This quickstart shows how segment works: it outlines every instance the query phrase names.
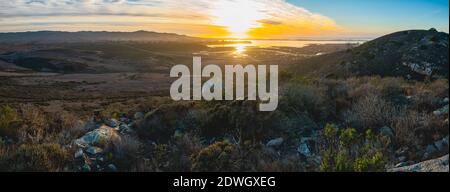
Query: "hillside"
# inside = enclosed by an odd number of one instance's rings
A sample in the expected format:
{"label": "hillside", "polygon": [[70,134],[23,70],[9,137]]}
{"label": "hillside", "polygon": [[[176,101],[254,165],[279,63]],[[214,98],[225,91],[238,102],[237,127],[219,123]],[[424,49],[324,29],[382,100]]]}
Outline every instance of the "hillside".
{"label": "hillside", "polygon": [[90,31],[76,32],[45,31],[44,31],[39,31],[35,32],[28,32],[6,33],[0,33],[0,42],[7,43],[27,43],[31,42],[40,43],[84,42],[107,41],[198,41],[202,39],[198,38],[192,37],[187,36],[169,33],[161,33],[145,31],[127,32],[94,32]]}
{"label": "hillside", "polygon": [[403,77],[410,79],[422,79],[427,76],[435,78],[448,78],[449,62],[449,37],[447,33],[439,32],[434,29],[428,30],[415,30],[403,31],[390,34],[365,43],[355,48],[329,54],[319,56],[300,62],[293,66],[294,71],[303,75],[308,74],[316,76],[329,77],[342,77],[372,75]]}

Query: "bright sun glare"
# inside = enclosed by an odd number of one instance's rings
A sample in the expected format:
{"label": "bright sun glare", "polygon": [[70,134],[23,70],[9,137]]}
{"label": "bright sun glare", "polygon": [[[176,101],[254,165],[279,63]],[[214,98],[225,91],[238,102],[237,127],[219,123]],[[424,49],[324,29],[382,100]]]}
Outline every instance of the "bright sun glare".
{"label": "bright sun glare", "polygon": [[242,1],[217,1],[212,11],[213,19],[213,23],[220,26],[224,26],[230,33],[230,37],[235,38],[247,38],[247,33],[250,29],[258,26],[258,20],[263,19],[263,15],[258,11],[259,4],[253,1],[244,0]]}

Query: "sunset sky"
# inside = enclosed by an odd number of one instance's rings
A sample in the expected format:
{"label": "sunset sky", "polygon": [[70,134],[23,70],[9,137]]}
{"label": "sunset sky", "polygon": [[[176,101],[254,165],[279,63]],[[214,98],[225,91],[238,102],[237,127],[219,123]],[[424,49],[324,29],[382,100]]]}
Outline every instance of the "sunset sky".
{"label": "sunset sky", "polygon": [[34,31],[43,30],[74,31],[133,31],[142,30],[162,32],[168,32],[203,37],[266,38],[303,38],[307,37],[326,38],[346,38],[373,37],[400,30],[409,29],[426,29],[434,27],[441,31],[449,32],[449,0],[300,0],[9,0],[1,1],[0,8],[0,32]]}

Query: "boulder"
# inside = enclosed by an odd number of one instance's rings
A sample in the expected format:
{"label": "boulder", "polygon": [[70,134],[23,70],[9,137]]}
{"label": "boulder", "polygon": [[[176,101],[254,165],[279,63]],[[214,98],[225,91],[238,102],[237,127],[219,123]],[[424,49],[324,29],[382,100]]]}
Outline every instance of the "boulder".
{"label": "boulder", "polygon": [[282,145],[284,141],[284,139],[280,137],[280,138],[273,139],[269,141],[266,145],[268,147],[276,147]]}
{"label": "boulder", "polygon": [[305,142],[304,142],[300,144],[297,149],[297,152],[300,153],[300,154],[305,156],[308,157],[312,156],[311,150],[310,149],[307,143]]}
{"label": "boulder", "polygon": [[444,98],[442,102],[444,103],[442,104],[449,104],[449,98],[447,97],[448,98]]}
{"label": "boulder", "polygon": [[433,114],[437,116],[441,116],[449,114],[449,106],[448,104],[443,107],[433,112]]}
{"label": "boulder", "polygon": [[76,153],[75,151],[74,158],[77,159],[82,158],[84,154],[83,150],[82,149],[78,149]]}
{"label": "boulder", "polygon": [[439,158],[426,161],[415,164],[414,165],[397,167],[397,168],[388,169],[387,171],[390,172],[445,172],[449,173],[449,156],[448,154],[444,156]]}
{"label": "boulder", "polygon": [[107,126],[102,126],[99,128],[94,130],[87,133],[83,136],[80,138],[75,140],[74,142],[77,146],[82,148],[86,148],[90,146],[103,146],[113,141],[113,140],[120,139],[120,137],[115,129],[112,128]]}
{"label": "boulder", "polygon": [[117,172],[117,168],[114,164],[110,164],[107,166],[108,170],[108,171],[115,172]]}
{"label": "boulder", "polygon": [[108,126],[114,128],[118,127],[120,124],[121,123],[117,120],[112,118],[113,119],[105,120],[104,124]]}
{"label": "boulder", "polygon": [[92,155],[96,155],[102,153],[103,153],[103,149],[102,149],[98,147],[91,146],[87,148],[86,151],[88,153]]}

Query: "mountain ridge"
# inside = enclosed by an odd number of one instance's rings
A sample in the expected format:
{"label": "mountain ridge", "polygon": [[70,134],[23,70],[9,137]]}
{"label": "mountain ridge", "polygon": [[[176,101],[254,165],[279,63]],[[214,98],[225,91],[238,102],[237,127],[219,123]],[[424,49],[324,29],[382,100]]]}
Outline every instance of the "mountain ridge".
{"label": "mountain ridge", "polygon": [[138,30],[140,31],[126,32],[120,32],[98,31],[79,31],[75,32],[59,31],[36,31],[18,32],[14,32],[0,33],[0,42],[9,43],[27,43],[31,42],[42,43],[53,43],[76,42],[84,42],[107,41],[201,41],[202,38],[193,37],[171,33],[162,33],[150,31]]}

